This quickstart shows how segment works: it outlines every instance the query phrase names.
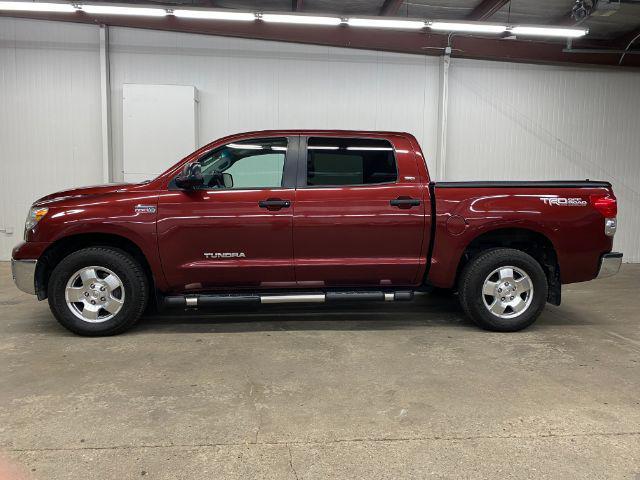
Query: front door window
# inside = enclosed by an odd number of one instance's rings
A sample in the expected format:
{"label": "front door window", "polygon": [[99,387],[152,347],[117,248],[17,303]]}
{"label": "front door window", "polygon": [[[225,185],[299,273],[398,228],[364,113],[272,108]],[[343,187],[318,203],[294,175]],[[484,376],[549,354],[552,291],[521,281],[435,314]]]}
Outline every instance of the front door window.
{"label": "front door window", "polygon": [[204,189],[211,189],[216,188],[225,189],[233,188],[238,189],[273,188],[282,188],[283,172],[287,150],[287,138],[270,138],[268,139],[254,139],[230,143],[214,150],[199,160],[204,178]]}

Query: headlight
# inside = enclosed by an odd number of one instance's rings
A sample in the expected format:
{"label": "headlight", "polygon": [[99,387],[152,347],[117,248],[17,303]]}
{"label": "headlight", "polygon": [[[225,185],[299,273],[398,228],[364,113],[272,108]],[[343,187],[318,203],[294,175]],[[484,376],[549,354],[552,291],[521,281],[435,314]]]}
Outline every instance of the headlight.
{"label": "headlight", "polygon": [[25,223],[25,236],[27,231],[31,230],[41,219],[45,217],[48,212],[48,208],[44,207],[31,207]]}

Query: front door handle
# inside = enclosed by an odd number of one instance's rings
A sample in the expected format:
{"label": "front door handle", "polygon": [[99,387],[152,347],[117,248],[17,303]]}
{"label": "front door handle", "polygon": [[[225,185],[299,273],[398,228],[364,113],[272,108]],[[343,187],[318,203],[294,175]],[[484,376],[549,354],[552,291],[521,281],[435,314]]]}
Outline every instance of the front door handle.
{"label": "front door handle", "polygon": [[260,208],[265,208],[269,210],[279,210],[282,208],[286,208],[290,207],[291,203],[289,200],[284,200],[276,198],[270,198],[266,200],[259,201],[258,204]]}
{"label": "front door handle", "polygon": [[400,208],[410,208],[414,206],[418,206],[422,203],[419,199],[415,199],[410,197],[399,197],[390,201],[390,205]]}

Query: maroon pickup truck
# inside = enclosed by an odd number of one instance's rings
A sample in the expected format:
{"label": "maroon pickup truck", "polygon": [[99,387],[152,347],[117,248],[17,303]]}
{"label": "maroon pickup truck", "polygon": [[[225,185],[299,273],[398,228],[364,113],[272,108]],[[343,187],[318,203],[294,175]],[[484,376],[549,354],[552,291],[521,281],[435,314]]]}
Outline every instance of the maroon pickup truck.
{"label": "maroon pickup truck", "polygon": [[193,309],[244,303],[376,301],[410,300],[416,291],[427,291],[435,287],[457,290],[463,311],[482,328],[512,332],[532,324],[547,303],[560,305],[561,285],[616,274],[623,254],[611,252],[616,225],[617,204],[610,183],[591,181],[489,182],[431,182],[421,148],[411,134],[388,132],[285,130],[252,132],[225,137],[201,148],[153,180],[142,183],[81,188],[51,194],[34,203],[27,218],[24,241],[13,250],[13,277],[19,289],[47,300],[56,319],[69,330],[82,335],[109,335],[124,331],[137,321],[148,305]]}

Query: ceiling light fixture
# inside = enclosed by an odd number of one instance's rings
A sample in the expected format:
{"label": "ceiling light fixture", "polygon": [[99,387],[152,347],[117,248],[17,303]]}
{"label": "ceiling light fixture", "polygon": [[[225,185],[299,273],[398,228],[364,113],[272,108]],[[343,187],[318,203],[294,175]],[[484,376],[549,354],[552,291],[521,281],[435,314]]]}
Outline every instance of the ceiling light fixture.
{"label": "ceiling light fixture", "polygon": [[205,19],[225,20],[242,21],[252,21],[256,20],[256,16],[254,13],[244,12],[224,11],[206,10],[194,10],[178,9],[173,11],[174,16],[182,18]]}
{"label": "ceiling light fixture", "polygon": [[497,34],[505,32],[507,29],[506,25],[487,24],[475,23],[453,22],[433,21],[427,25],[433,30],[454,31],[476,33],[484,33]]}
{"label": "ceiling light fixture", "polygon": [[81,5],[82,12],[83,11],[90,14],[121,15],[148,16],[154,16],[159,17],[168,15],[167,14],[166,10],[157,8],[132,7],[128,7],[105,5]]}
{"label": "ceiling light fixture", "polygon": [[55,12],[75,12],[78,10],[70,4],[56,3],[21,2],[4,1],[0,3],[0,10],[23,11]]}
{"label": "ceiling light fixture", "polygon": [[319,16],[299,15],[273,14],[265,14],[260,17],[264,22],[285,23],[298,24],[321,25],[330,25],[334,26],[338,25],[342,22],[342,18],[336,17]]}
{"label": "ceiling light fixture", "polygon": [[355,27],[371,27],[384,28],[407,29],[421,29],[425,27],[425,21],[398,20],[384,19],[348,18],[347,25]]}
{"label": "ceiling light fixture", "polygon": [[265,22],[313,25],[337,26],[344,23],[352,27],[360,27],[420,30],[428,26],[431,30],[440,31],[497,34],[507,32],[513,35],[572,38],[582,37],[588,33],[588,29],[524,25],[511,26],[479,22],[433,21],[373,18],[353,18],[343,19],[338,17],[326,16],[243,12],[228,10],[177,9],[172,11],[159,8],[143,7],[131,7],[112,5],[78,5],[67,3],[57,3],[22,1],[0,1],[0,11],[66,12],[71,13],[79,10],[89,14],[148,16],[163,17],[169,15],[182,18],[243,21],[254,21],[259,19]]}
{"label": "ceiling light fixture", "polygon": [[574,38],[583,36],[589,33],[587,29],[564,28],[554,27],[524,26],[513,26],[509,31],[515,35],[523,35],[555,37],[569,37]]}

